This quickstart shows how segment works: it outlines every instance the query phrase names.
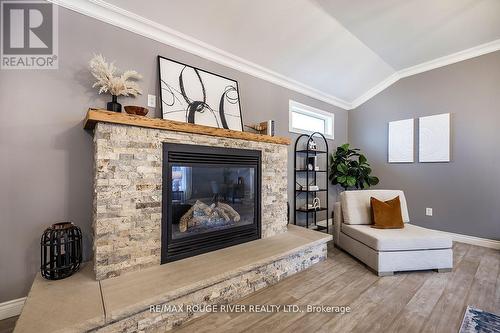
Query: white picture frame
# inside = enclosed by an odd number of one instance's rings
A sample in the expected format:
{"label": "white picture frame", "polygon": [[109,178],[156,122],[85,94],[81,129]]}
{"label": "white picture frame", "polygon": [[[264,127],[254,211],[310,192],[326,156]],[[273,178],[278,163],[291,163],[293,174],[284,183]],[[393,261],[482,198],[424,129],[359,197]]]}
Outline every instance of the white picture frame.
{"label": "white picture frame", "polygon": [[450,153],[451,149],[450,142],[450,113],[446,113],[442,114],[434,115],[419,118],[419,163],[450,162]]}
{"label": "white picture frame", "polygon": [[414,118],[411,119],[407,119],[389,122],[388,127],[388,163],[414,163]]}

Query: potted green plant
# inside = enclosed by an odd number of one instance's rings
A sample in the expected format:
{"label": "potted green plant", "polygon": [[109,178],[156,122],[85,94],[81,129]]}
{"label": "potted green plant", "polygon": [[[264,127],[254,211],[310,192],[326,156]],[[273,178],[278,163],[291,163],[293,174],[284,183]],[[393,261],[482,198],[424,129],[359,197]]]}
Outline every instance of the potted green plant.
{"label": "potted green plant", "polygon": [[379,183],[379,179],[371,174],[372,171],[366,157],[360,153],[360,149],[354,148],[351,149],[349,144],[347,143],[337,147],[336,151],[329,156],[330,162],[329,179],[333,185],[340,185],[345,190],[351,188],[362,189],[366,189]]}

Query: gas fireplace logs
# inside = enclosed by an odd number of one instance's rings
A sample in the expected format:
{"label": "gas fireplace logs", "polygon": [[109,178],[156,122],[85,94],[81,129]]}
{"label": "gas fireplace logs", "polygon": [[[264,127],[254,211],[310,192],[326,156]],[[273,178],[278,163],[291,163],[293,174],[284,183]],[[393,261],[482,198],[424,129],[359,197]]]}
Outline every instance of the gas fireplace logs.
{"label": "gas fireplace logs", "polygon": [[227,224],[240,221],[240,215],[229,205],[225,203],[219,202],[212,203],[210,206],[198,200],[197,200],[193,206],[181,217],[179,224],[179,229],[181,232],[185,232],[190,228],[211,224]]}

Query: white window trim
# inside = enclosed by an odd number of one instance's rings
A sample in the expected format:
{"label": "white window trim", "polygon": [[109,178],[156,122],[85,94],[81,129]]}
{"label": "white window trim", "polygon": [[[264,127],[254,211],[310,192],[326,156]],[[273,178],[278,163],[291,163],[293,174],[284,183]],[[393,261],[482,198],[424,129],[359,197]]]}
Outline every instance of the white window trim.
{"label": "white window trim", "polygon": [[312,134],[313,132],[297,128],[292,127],[292,112],[297,112],[306,115],[311,116],[325,120],[325,121],[330,128],[331,133],[322,133],[325,137],[325,138],[333,140],[334,138],[334,114],[329,112],[318,109],[289,99],[289,132],[301,134]]}

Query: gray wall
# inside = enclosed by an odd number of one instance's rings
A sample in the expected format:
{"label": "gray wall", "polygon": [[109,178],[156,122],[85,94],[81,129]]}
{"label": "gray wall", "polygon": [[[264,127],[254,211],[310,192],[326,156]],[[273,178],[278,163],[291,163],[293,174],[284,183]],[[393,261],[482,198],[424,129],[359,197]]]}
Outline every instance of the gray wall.
{"label": "gray wall", "polygon": [[[82,122],[88,107],[103,107],[109,96],[97,96],[95,89],[91,88],[92,79],[88,73],[87,64],[94,52],[101,53],[111,60],[115,60],[120,69],[135,69],[145,76],[141,84],[146,94],[135,100],[121,99],[122,104],[146,105],[147,93],[157,94],[157,69],[156,58],[158,54],[212,71],[237,80],[239,84],[244,122],[249,124],[269,119],[276,120],[277,134],[294,137],[288,133],[288,101],[291,99],[335,113],[335,141],[330,142],[331,148],[346,141],[347,135],[347,112],[338,108],[251,76],[192,55],[70,11],[60,7],[59,14],[59,70],[16,70],[0,72],[0,222],[0,302],[25,296],[39,267],[39,238],[45,227],[55,222],[66,220],[72,221],[81,227],[85,236],[86,259],[91,253],[92,166],[92,135],[82,129]],[[289,169],[289,200],[293,199],[293,185],[292,156],[290,152]],[[152,116],[159,117],[160,113],[158,109]]]}
{"label": "gray wall", "polygon": [[[376,175],[382,180],[377,188],[402,189],[406,193],[412,222],[418,225],[440,230],[493,239],[500,239],[500,51],[437,69],[401,80],[355,110],[349,112],[349,139],[352,144],[360,148],[366,153]],[[429,163],[391,164],[387,163],[387,130],[389,121],[425,116],[442,113],[451,113],[451,130],[452,155],[450,163]],[[433,207],[433,217],[425,216],[425,207]],[[415,139],[418,146],[418,136],[416,131]]]}

